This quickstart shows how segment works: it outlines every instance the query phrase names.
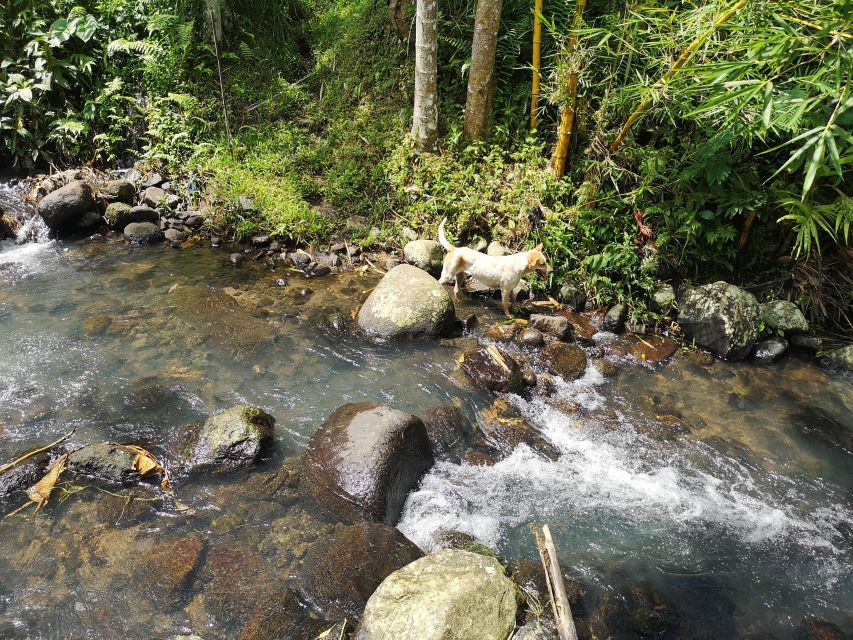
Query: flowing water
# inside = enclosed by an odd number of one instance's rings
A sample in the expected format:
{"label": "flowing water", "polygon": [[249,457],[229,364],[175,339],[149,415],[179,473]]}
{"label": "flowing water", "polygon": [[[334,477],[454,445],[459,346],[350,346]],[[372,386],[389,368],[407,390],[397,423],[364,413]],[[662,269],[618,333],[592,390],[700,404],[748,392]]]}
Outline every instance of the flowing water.
{"label": "flowing water", "polygon": [[[348,274],[315,280],[250,262],[233,267],[226,251],[206,249],[131,248],[113,239],[52,242],[35,221],[24,232],[32,242],[0,244],[0,463],[76,429],[67,447],[101,441],[137,442],[173,464],[181,427],[239,402],[260,406],[276,417],[277,448],[261,471],[212,479],[177,478],[177,499],[162,501],[152,489],[135,502],[70,483],[34,518],[21,515],[0,522],[0,638],[165,638],[192,631],[206,638],[236,637],[235,620],[251,618],[253,607],[297,571],[306,538],[323,534],[320,517],[251,479],[273,477],[287,456],[298,454],[326,415],[345,402],[373,400],[416,413],[455,401],[472,421],[492,399],[449,380],[459,348],[453,341],[379,347],[330,327],[333,313],[347,318],[376,282],[376,275]],[[853,628],[853,380],[792,357],[773,367],[717,362],[698,365],[682,353],[658,368],[621,361],[617,376],[604,378],[592,368],[576,383],[558,383],[557,402],[511,396],[510,401],[561,453],[552,461],[523,445],[492,467],[439,462],[409,498],[399,528],[424,549],[432,548],[434,534],[445,529],[467,532],[508,558],[536,558],[530,524],[549,521],[565,568],[586,585],[585,612],[612,623],[606,611],[651,604],[668,629],[653,637],[796,638],[803,620],[814,615],[849,631]],[[196,540],[206,549],[165,602],[159,597],[175,559],[163,553],[181,541]],[[488,323],[494,305],[468,302]],[[10,207],[11,195],[0,188],[0,207]]]}

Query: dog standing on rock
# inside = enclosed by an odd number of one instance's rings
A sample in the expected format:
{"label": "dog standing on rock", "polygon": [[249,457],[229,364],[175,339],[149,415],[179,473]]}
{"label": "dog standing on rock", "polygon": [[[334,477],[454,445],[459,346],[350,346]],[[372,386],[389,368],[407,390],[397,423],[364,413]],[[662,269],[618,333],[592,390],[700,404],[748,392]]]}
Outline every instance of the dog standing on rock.
{"label": "dog standing on rock", "polygon": [[542,251],[542,244],[537,245],[534,249],[506,256],[491,256],[466,247],[455,247],[448,242],[445,233],[445,217],[438,227],[439,243],[447,252],[444,258],[442,274],[439,279],[439,283],[448,283],[455,280],[454,295],[458,296],[460,288],[464,283],[464,274],[468,274],[485,286],[491,288],[500,289],[504,313],[507,317],[511,317],[512,292],[526,274],[535,271],[545,278],[551,270]]}

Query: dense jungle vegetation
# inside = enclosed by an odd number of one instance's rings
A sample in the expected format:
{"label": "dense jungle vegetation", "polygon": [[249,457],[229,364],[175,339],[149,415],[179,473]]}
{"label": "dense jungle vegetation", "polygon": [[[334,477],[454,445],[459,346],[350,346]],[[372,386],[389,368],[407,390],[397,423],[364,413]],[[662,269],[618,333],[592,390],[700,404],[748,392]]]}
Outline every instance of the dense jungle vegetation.
{"label": "dense jungle vegetation", "polygon": [[[400,247],[403,226],[432,238],[443,215],[458,240],[497,239],[519,249],[541,240],[555,268],[549,288],[574,281],[600,302],[628,300],[637,318],[646,314],[645,301],[656,280],[703,282],[724,278],[751,287],[759,296],[771,291],[796,300],[819,327],[843,333],[853,332],[853,252],[849,246],[853,201],[850,187],[853,161],[853,7],[845,0],[688,0],[673,2],[544,0],[542,7],[542,85],[536,130],[530,130],[534,0],[504,0],[496,49],[491,125],[485,138],[472,142],[462,130],[476,9],[476,0],[438,0],[438,143],[434,151],[419,151],[411,140],[415,48],[414,3],[403,0],[221,0],[4,0],[0,5],[0,155],[21,172],[83,163],[106,168],[142,158],[188,180],[187,185],[216,212],[216,223],[238,237],[262,231],[298,243],[323,243],[345,232],[360,243]],[[551,159],[564,110],[573,113],[564,177],[556,177]],[[251,196],[259,212],[249,216],[231,205],[237,195]]]}

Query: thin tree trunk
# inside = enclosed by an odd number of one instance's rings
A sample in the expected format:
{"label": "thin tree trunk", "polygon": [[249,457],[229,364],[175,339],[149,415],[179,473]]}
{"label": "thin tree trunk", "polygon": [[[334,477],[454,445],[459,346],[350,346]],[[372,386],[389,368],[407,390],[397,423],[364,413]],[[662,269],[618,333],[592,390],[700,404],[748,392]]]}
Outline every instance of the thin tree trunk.
{"label": "thin tree trunk", "polygon": [[541,46],[541,33],[542,29],[541,22],[541,17],[543,0],[535,0],[533,24],[533,45],[532,66],[533,70],[530,121],[530,126],[531,130],[535,130],[537,126],[539,97],[540,93]]}
{"label": "thin tree trunk", "polygon": [[471,140],[483,139],[488,133],[492,98],[496,87],[495,58],[498,31],[502,10],[503,0],[478,0],[472,48],[472,58],[469,70],[469,78],[465,111],[464,133]]}
{"label": "thin tree trunk", "polygon": [[436,147],[438,116],[437,105],[437,0],[417,0],[416,31],[415,90],[412,135],[416,145],[420,150],[431,151]]}
{"label": "thin tree trunk", "polygon": [[[665,74],[652,86],[655,93],[663,89],[668,81],[682,68],[704,42],[722,25],[729,20],[741,9],[747,4],[749,0],[739,0],[729,9],[718,17],[711,26],[686,48]],[[653,94],[649,94],[631,114],[623,126],[616,138],[610,146],[610,152],[614,153],[619,149],[635,123],[651,104]]]}
{"label": "thin tree trunk", "polygon": [[[572,71],[569,75],[566,85],[568,100],[561,113],[561,121],[558,133],[558,138],[553,157],[554,170],[557,177],[563,177],[565,170],[575,117],[578,77],[577,71]],[[566,55],[570,57],[577,45],[579,27],[581,22],[586,0],[577,0],[571,31],[566,47]]]}

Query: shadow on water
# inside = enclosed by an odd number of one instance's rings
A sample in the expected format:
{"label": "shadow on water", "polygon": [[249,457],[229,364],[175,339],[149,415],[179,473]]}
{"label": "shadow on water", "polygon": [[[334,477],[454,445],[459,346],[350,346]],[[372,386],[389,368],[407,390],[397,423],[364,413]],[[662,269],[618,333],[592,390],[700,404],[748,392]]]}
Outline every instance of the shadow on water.
{"label": "shadow on water", "polygon": [[[272,273],[251,262],[234,268],[223,251],[132,248],[113,240],[93,239],[73,243],[0,243],[0,459],[6,460],[77,427],[70,446],[102,441],[141,442],[177,469],[185,426],[238,402],[260,406],[276,417],[276,446],[259,470],[223,476],[189,477],[176,473],[180,506],[151,487],[134,489],[134,501],[74,482],[34,519],[18,517],[0,522],[0,638],[152,638],[193,631],[205,638],[264,637],[275,620],[294,637],[315,637],[322,626],[287,589],[312,543],[335,528],[293,490],[300,473],[295,457],[330,411],[345,402],[378,401],[418,414],[456,400],[470,420],[491,401],[448,380],[459,353],[452,342],[370,346],[347,329],[354,310],[378,278],[353,273],[312,281],[287,271]],[[528,527],[534,522],[550,521],[565,566],[587,586],[585,630],[601,637],[795,638],[802,620],[812,614],[844,626],[851,624],[851,558],[853,383],[792,358],[768,369],[720,362],[698,368],[681,353],[662,369],[622,363],[616,377],[606,379],[591,368],[576,383],[557,383],[562,410],[550,401],[509,397],[510,402],[558,449],[557,460],[548,459],[522,445],[492,467],[439,462],[409,498],[399,529],[425,549],[442,529],[468,532],[509,559],[536,557]]]}

